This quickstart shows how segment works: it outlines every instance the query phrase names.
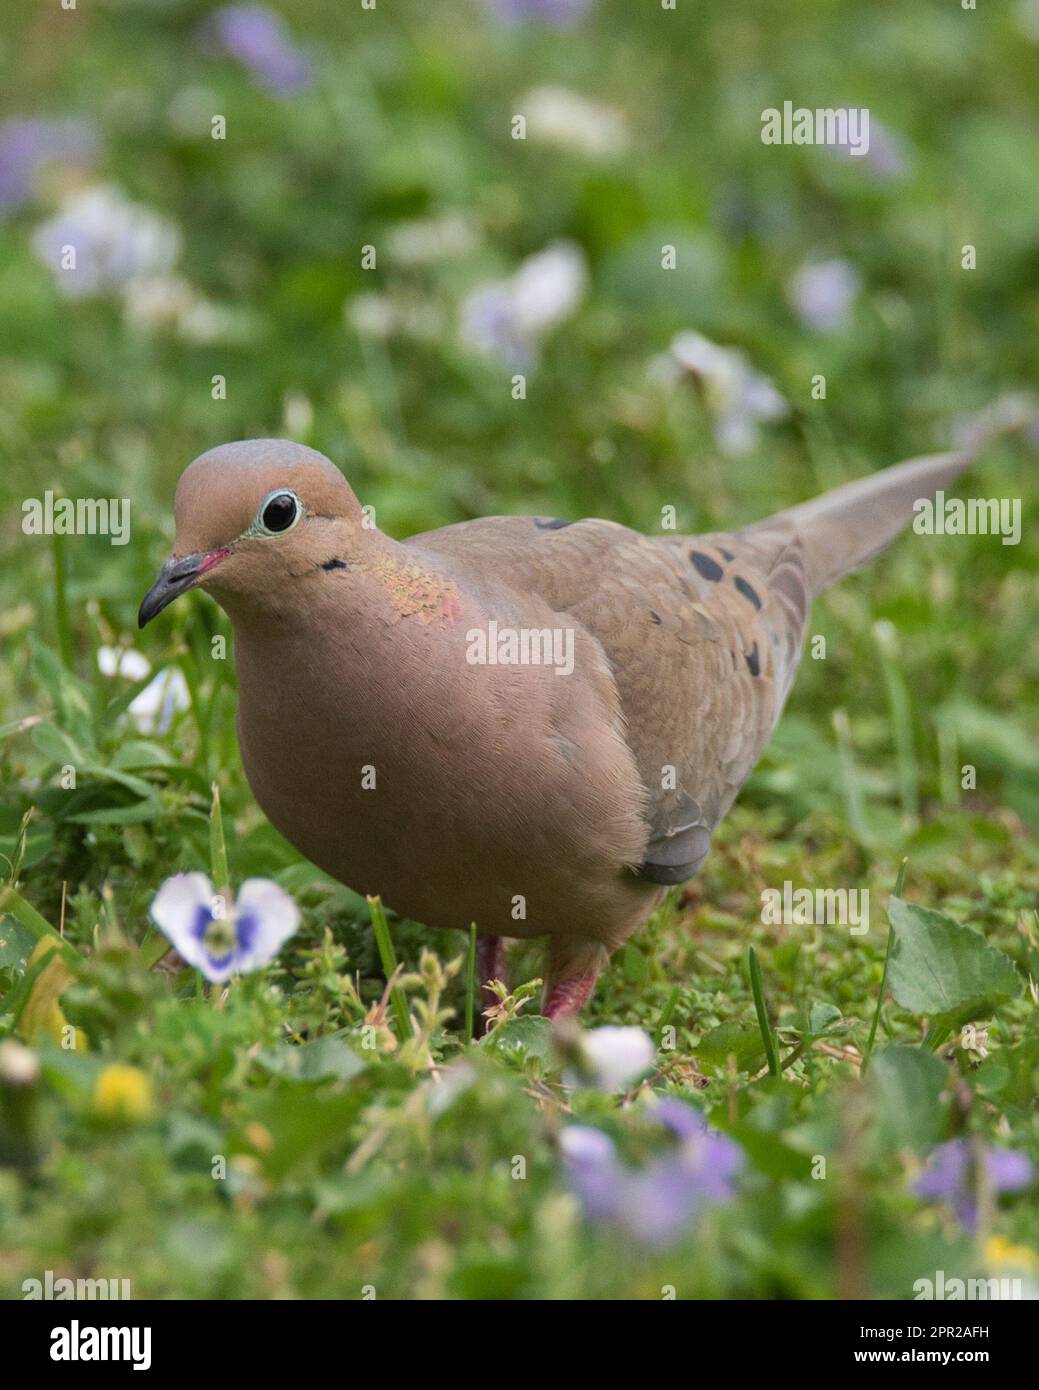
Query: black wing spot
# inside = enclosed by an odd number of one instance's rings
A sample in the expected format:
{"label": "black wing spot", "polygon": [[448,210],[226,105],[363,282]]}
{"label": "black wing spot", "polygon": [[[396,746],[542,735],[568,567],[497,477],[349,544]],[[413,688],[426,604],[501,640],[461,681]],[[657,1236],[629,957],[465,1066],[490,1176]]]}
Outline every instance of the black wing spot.
{"label": "black wing spot", "polygon": [[662,619],[654,610],[650,610],[650,616],[653,623],[658,625],[662,623]]}
{"label": "black wing spot", "polygon": [[723,577],[723,570],[717,562],[703,552],[691,550],[689,556],[691,562],[699,574],[705,579],[711,582],[717,582]]}
{"label": "black wing spot", "polygon": [[737,576],[734,580],[734,585],[738,592],[746,598],[756,609],[760,610],[762,605],[761,600],[755,589],[743,578]]}
{"label": "black wing spot", "polygon": [[750,654],[745,654],[745,657],[749,671],[753,677],[757,677],[760,673],[760,661],[757,643],[755,642]]}
{"label": "black wing spot", "polygon": [[570,521],[563,519],[535,519],[535,526],[540,529],[551,530],[562,529],[572,524]]}
{"label": "black wing spot", "polygon": [[731,562],[734,558],[733,553],[719,546],[719,552],[727,562]]}
{"label": "black wing spot", "polygon": [[339,569],[348,569],[349,565],[345,562],[337,558],[332,558],[322,563],[320,567],[325,571],[331,571]]}

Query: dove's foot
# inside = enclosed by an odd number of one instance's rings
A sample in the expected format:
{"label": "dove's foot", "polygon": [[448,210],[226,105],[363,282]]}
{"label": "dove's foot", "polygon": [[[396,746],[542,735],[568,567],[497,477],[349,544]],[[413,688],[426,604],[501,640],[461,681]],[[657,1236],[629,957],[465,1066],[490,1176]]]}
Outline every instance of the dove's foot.
{"label": "dove's foot", "polygon": [[541,1013],[551,1019],[576,1015],[592,995],[598,976],[608,961],[608,953],[601,943],[585,940],[567,940],[556,938],[550,942],[547,955],[546,980]]}
{"label": "dove's foot", "polygon": [[497,997],[488,986],[488,981],[497,979],[508,986],[505,940],[500,937],[477,937],[476,962],[477,982],[480,986],[477,1002],[477,1015],[474,1019],[474,1035],[481,1036],[487,1029],[487,1021],[483,1016],[483,1010],[499,1002]]}

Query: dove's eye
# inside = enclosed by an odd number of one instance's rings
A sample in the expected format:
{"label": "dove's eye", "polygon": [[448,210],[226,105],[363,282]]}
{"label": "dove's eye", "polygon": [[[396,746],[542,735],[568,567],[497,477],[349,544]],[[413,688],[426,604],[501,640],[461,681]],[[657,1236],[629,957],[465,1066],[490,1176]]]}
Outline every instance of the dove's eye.
{"label": "dove's eye", "polygon": [[293,492],[282,489],[269,494],[262,503],[257,516],[257,525],[262,532],[269,534],[277,534],[285,532],[296,523],[302,512],[301,504]]}

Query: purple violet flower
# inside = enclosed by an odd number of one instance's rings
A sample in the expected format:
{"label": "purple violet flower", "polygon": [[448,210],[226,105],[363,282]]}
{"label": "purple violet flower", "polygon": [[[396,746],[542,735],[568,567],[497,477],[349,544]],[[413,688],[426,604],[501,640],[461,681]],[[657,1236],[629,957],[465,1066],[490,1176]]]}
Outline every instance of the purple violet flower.
{"label": "purple violet flower", "polygon": [[0,211],[16,209],[29,200],[40,172],[49,164],[64,164],[82,166],[90,163],[96,152],[97,144],[96,138],[89,126],[75,119],[33,118],[11,118],[0,124]]}
{"label": "purple violet flower", "polygon": [[[950,1203],[960,1224],[968,1231],[973,1231],[977,1222],[977,1202],[974,1178],[974,1153],[969,1139],[961,1138],[937,1146],[930,1154],[926,1168],[913,1184],[914,1193],[924,1198],[945,1200]],[[986,1147],[981,1151],[988,1183],[995,1194],[1019,1191],[1031,1186],[1036,1176],[1034,1165],[1026,1155],[1015,1151]]]}
{"label": "purple violet flower", "polygon": [[612,1140],[598,1129],[572,1124],[562,1131],[561,1144],[568,1177],[589,1222],[617,1227],[644,1245],[663,1249],[686,1233],[705,1207],[732,1199],[735,1179],[743,1166],[743,1152],[729,1137],[710,1131],[702,1117],[678,1100],[664,1099],[653,1112],[679,1141],[671,1149],[640,1168],[629,1167],[621,1158]]}
{"label": "purple violet flower", "polygon": [[507,23],[515,24],[532,21],[562,28],[574,27],[591,8],[593,0],[486,0],[487,6],[496,17]]}
{"label": "purple violet flower", "polygon": [[211,981],[221,983],[235,973],[249,973],[265,966],[298,928],[299,911],[293,899],[278,885],[266,879],[249,879],[242,884],[233,904],[228,905],[204,873],[178,874],[164,881],[150,908],[151,918],[187,963],[199,969]]}
{"label": "purple violet flower", "polygon": [[314,75],[310,57],[293,42],[287,27],[281,16],[261,5],[240,4],[223,6],[216,10],[204,26],[204,34],[214,40],[219,50],[241,63],[250,73],[258,85],[279,96],[309,86]]}

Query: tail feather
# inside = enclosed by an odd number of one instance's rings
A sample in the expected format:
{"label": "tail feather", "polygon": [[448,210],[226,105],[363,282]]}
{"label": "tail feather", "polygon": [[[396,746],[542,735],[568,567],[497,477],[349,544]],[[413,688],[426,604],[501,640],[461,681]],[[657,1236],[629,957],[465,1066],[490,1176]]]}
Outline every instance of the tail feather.
{"label": "tail feather", "polygon": [[885,548],[914,517],[914,503],[952,485],[975,458],[974,452],[946,452],[914,458],[844,485],[750,526],[743,534],[764,540],[770,531],[789,537],[791,529],[797,531],[803,544],[806,579],[814,596]]}

